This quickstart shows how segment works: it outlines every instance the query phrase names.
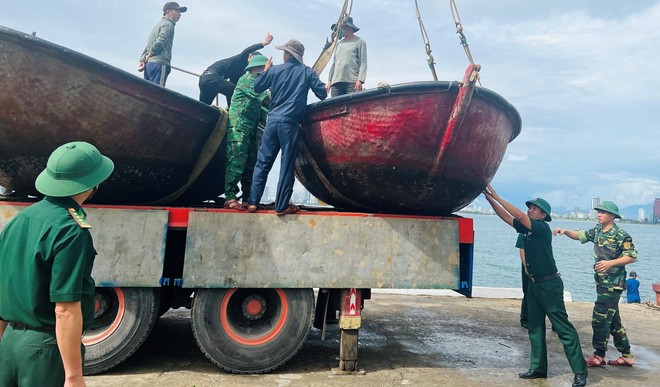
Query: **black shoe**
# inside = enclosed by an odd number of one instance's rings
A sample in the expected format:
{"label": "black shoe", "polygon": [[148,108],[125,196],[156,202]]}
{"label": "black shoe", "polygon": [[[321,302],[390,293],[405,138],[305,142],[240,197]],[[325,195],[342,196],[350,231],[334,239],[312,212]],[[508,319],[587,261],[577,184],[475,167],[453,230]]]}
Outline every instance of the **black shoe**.
{"label": "black shoe", "polygon": [[587,384],[587,375],[585,374],[575,374],[574,381],[573,379],[572,387],[579,387],[586,386]]}
{"label": "black shoe", "polygon": [[519,378],[526,379],[528,379],[547,378],[547,372],[536,371],[530,369],[525,372],[521,373],[519,373]]}
{"label": "black shoe", "polygon": [[528,329],[528,322],[526,321],[521,321],[521,326],[526,329]]}

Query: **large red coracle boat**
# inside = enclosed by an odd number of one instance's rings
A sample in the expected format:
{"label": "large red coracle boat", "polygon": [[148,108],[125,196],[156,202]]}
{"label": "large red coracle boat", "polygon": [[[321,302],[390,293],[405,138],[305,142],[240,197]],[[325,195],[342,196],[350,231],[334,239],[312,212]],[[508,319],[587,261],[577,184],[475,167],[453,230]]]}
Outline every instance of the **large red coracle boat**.
{"label": "large red coracle boat", "polygon": [[115,162],[115,170],[92,200],[96,203],[113,204],[189,204],[216,197],[224,192],[225,151],[222,143],[226,129],[226,114],[217,109],[82,54],[39,38],[0,26],[0,185],[17,195],[39,195],[34,186],[35,179],[44,167],[51,152],[61,144],[71,141],[88,141]]}
{"label": "large red coracle boat", "polygon": [[521,132],[521,118],[516,109],[501,96],[487,89],[475,86],[479,65],[470,65],[462,82],[433,81],[381,86],[377,89],[335,97],[310,105],[304,121],[300,155],[296,163],[296,175],[303,185],[317,198],[338,208],[360,211],[434,215],[448,215],[466,206],[478,196],[495,174],[503,158],[507,145]]}

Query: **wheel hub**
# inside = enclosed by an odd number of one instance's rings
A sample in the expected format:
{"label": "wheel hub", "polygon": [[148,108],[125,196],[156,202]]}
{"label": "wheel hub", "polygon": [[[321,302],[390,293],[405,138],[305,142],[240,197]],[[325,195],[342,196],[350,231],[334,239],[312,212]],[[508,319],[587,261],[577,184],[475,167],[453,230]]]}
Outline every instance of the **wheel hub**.
{"label": "wheel hub", "polygon": [[266,303],[265,299],[259,295],[250,295],[243,300],[242,307],[243,314],[247,319],[252,320],[256,320],[264,316],[267,310]]}

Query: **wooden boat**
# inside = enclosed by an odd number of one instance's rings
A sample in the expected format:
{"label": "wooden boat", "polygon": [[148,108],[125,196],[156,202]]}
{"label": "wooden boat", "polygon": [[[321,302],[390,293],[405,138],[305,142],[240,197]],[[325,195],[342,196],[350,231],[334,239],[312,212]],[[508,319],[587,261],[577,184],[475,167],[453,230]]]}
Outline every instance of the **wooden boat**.
{"label": "wooden boat", "polygon": [[43,168],[50,153],[58,146],[69,141],[87,141],[95,145],[115,162],[115,173],[102,185],[93,202],[114,204],[169,203],[185,204],[212,198],[223,193],[225,160],[221,145],[224,135],[222,124],[226,124],[226,115],[217,109],[84,55],[33,36],[0,26],[0,185],[21,194],[36,195],[34,180]]}
{"label": "wooden boat", "polygon": [[521,118],[515,108],[502,97],[490,90],[474,86],[479,70],[479,65],[469,65],[462,83],[436,81],[402,84],[335,97],[309,105],[304,123],[300,157],[296,164],[296,176],[314,196],[338,208],[358,211],[437,215],[448,215],[466,206],[478,196],[495,174],[502,160],[508,143],[521,132]]}

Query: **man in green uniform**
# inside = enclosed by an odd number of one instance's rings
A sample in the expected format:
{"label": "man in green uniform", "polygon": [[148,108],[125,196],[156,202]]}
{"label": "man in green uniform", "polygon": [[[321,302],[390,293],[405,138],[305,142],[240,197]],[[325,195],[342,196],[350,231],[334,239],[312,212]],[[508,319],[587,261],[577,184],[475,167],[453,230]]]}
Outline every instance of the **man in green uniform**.
{"label": "man in green uniform", "polygon": [[592,242],[594,245],[595,265],[594,265],[597,296],[593,311],[592,321],[593,335],[592,344],[595,351],[587,360],[587,365],[594,367],[604,367],[609,336],[612,335],[616,349],[623,354],[618,359],[607,361],[607,364],[617,366],[631,366],[635,363],[625,329],[622,325],[618,304],[622,293],[625,288],[626,274],[625,265],[636,261],[637,253],[634,247],[631,236],[614,222],[615,218],[620,218],[618,206],[610,201],[605,201],[593,209],[597,210],[598,225],[590,230],[569,230],[558,228],[553,231],[554,235],[565,235],[582,243]]}
{"label": "man in green uniform", "polygon": [[268,92],[256,93],[254,89],[254,81],[258,73],[264,70],[264,66],[269,59],[263,55],[259,54],[251,57],[245,70],[245,74],[239,78],[231,100],[229,112],[229,127],[227,133],[227,164],[225,178],[225,208],[244,210],[248,205],[238,203],[237,197],[239,190],[237,183],[241,182],[242,197],[246,203],[250,193],[254,168],[257,158],[257,153],[260,141],[258,134],[260,123],[265,124],[267,112],[263,104],[268,97]]}
{"label": "man in green uniform", "polygon": [[100,183],[107,179],[114,169],[113,162],[98,151],[93,145],[83,142],[71,142],[57,148],[49,157],[46,168],[37,178],[35,184],[38,191],[45,195],[44,199],[22,210],[9,222],[0,235],[0,333],[4,330],[0,343],[0,386],[84,386],[83,373],[83,348],[80,340],[84,329],[94,320],[95,286],[91,273],[96,253],[82,203],[91,197]]}
{"label": "man in green uniform", "polygon": [[526,202],[528,209],[526,214],[500,197],[489,184],[484,192],[485,197],[499,217],[518,232],[524,234],[525,265],[530,277],[527,291],[528,321],[528,334],[531,346],[529,371],[518,374],[520,378],[526,379],[547,378],[547,357],[545,317],[549,318],[559,337],[572,370],[575,375],[572,386],[585,386],[587,382],[587,368],[581,349],[577,331],[568,319],[563,298],[564,286],[556,267],[552,249],[552,232],[547,222],[551,221],[551,208],[548,202],[540,198],[534,199]]}

